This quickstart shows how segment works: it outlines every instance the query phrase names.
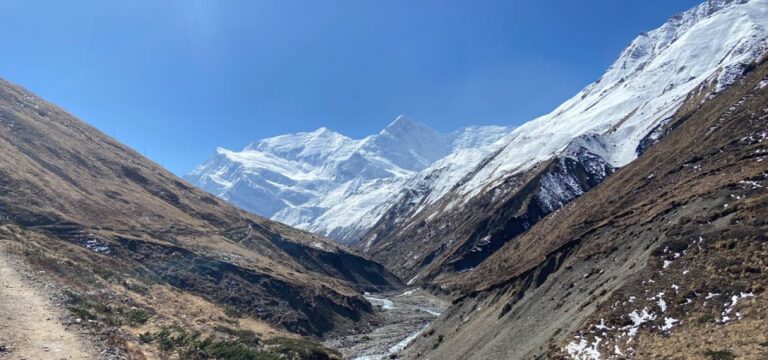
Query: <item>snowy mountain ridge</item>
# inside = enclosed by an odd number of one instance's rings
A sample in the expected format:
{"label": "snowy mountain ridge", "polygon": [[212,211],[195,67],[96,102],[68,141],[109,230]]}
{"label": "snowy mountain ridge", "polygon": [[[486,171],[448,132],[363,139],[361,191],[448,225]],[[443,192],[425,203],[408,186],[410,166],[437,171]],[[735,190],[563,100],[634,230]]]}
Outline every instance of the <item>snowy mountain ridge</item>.
{"label": "snowy mountain ridge", "polygon": [[[510,175],[524,171],[562,152],[575,142],[580,143],[615,167],[624,166],[637,157],[639,144],[655,128],[674,114],[693,91],[704,85],[711,85],[712,93],[721,91],[741,75],[746,67],[764,54],[768,48],[768,0],[710,0],[673,17],[657,29],[642,34],[632,42],[599,80],[591,84],[550,113],[518,127],[498,143],[453,154],[424,170],[408,184],[414,188],[430,188],[420,207],[435,203],[455,188],[459,196],[452,205],[459,205]],[[482,158],[488,162],[477,169],[478,161],[464,161]]]}
{"label": "snowy mountain ridge", "polygon": [[400,190],[409,178],[438,160],[458,150],[474,148],[497,140],[509,132],[510,128],[498,126],[478,126],[465,128],[449,134],[442,134],[405,116],[399,116],[378,134],[356,140],[325,128],[310,132],[282,135],[253,142],[239,152],[218,148],[215,155],[188,175],[187,179],[204,189],[244,209],[287,224],[337,238],[341,241],[359,236],[378,219],[375,209]]}
{"label": "snowy mountain ridge", "polygon": [[[396,223],[404,223],[426,209],[435,212],[451,211],[516,174],[524,172],[545,161],[584,149],[611,167],[621,167],[634,160],[646,145],[656,140],[655,130],[668,121],[696,90],[716,94],[739,78],[748,66],[763,55],[768,47],[768,0],[710,0],[671,18],[658,28],[642,34],[632,41],[601,78],[548,114],[526,123],[515,129],[486,127],[466,128],[452,134],[441,134],[402,116],[376,135],[356,140],[323,128],[313,132],[280,136],[255,142],[241,152],[218,149],[216,155],[188,176],[193,183],[245,209],[291,225],[349,242],[361,237],[393,207],[400,210]],[[558,203],[557,194],[551,194],[553,202]],[[565,193],[562,202],[573,197]],[[377,241],[368,237],[367,244]]]}

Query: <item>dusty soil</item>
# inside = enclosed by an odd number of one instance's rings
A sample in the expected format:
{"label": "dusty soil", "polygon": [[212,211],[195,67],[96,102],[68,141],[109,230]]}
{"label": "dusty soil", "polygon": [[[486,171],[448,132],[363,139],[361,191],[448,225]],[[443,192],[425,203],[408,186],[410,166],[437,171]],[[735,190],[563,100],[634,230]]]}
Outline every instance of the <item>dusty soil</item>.
{"label": "dusty soil", "polygon": [[378,293],[366,295],[366,299],[373,304],[380,319],[379,323],[371,326],[367,332],[333,338],[325,342],[324,345],[342,352],[344,358],[366,360],[384,359],[390,355],[398,352],[416,338],[448,306],[447,302],[420,289]]}
{"label": "dusty soil", "polygon": [[0,359],[96,359],[93,348],[80,337],[74,329],[68,329],[60,319],[65,315],[61,308],[57,308],[48,296],[51,290],[33,280],[23,263],[6,252],[8,244],[0,240],[0,348]]}

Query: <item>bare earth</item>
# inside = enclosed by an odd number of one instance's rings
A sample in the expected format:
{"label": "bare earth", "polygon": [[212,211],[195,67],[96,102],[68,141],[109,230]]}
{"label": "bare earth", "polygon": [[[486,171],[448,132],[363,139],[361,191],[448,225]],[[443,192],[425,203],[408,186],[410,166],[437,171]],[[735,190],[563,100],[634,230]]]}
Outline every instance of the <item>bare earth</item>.
{"label": "bare earth", "polygon": [[24,267],[20,262],[7,253],[7,245],[0,241],[0,348],[0,359],[28,360],[63,359],[95,359],[96,357],[88,354],[87,348],[73,330],[67,330],[60,320],[61,310],[55,308],[41,289],[36,288],[31,280],[21,272]]}

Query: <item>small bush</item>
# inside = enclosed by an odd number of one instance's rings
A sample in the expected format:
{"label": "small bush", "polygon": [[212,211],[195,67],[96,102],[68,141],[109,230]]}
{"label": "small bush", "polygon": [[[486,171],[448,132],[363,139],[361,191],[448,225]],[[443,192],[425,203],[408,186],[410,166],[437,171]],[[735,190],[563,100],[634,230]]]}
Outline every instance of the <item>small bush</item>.
{"label": "small bush", "polygon": [[266,346],[270,351],[278,353],[289,359],[331,359],[330,354],[338,358],[341,358],[341,354],[337,352],[330,350],[324,348],[318,344],[309,340],[280,337],[266,340],[265,341]]}
{"label": "small bush", "polygon": [[81,307],[73,306],[68,307],[68,309],[73,316],[81,319],[88,320],[92,320],[96,319],[96,316],[88,310]]}
{"label": "small bush", "polygon": [[148,344],[152,343],[153,339],[153,337],[151,333],[149,332],[145,332],[139,335],[139,339],[140,343],[144,344]]}
{"label": "small bush", "polygon": [[[283,358],[277,354],[273,353],[251,346],[239,339],[231,341],[222,341],[210,336],[201,339],[201,334],[198,332],[189,332],[177,326],[165,327],[158,332],[151,336],[153,342],[157,344],[159,350],[168,355],[175,353],[182,359],[194,359],[205,360],[213,358],[221,359],[242,360],[275,360]],[[233,333],[243,334],[249,336],[256,337],[255,333],[225,328],[222,328]]]}
{"label": "small bush", "polygon": [[711,323],[715,322],[715,317],[711,314],[705,314],[701,316],[697,319],[697,321],[698,323],[703,324]]}
{"label": "small bush", "polygon": [[726,349],[722,349],[724,350],[708,350],[703,353],[710,358],[712,360],[732,360],[736,359],[736,355],[733,351]]}
{"label": "small bush", "polygon": [[226,306],[224,309],[224,314],[229,317],[238,319],[243,317],[244,315],[242,312],[235,308],[234,307]]}
{"label": "small bush", "polygon": [[142,284],[134,282],[130,282],[126,280],[123,280],[122,284],[125,289],[142,295],[147,295],[149,291],[148,287]]}
{"label": "small bush", "polygon": [[247,345],[251,346],[256,347],[261,345],[261,340],[259,336],[254,332],[250,330],[246,330],[234,329],[224,326],[219,325],[214,327],[215,330],[224,334],[235,337],[241,342]]}
{"label": "small bush", "polygon": [[75,316],[83,319],[92,320],[100,320],[109,325],[113,326],[128,325],[134,327],[146,323],[153,313],[150,309],[134,308],[128,309],[121,307],[115,307],[96,298],[89,297],[70,291],[66,291],[68,310]]}
{"label": "small bush", "polygon": [[128,325],[131,326],[135,326],[145,324],[152,315],[149,311],[143,309],[137,308],[133,308],[125,312],[124,316]]}

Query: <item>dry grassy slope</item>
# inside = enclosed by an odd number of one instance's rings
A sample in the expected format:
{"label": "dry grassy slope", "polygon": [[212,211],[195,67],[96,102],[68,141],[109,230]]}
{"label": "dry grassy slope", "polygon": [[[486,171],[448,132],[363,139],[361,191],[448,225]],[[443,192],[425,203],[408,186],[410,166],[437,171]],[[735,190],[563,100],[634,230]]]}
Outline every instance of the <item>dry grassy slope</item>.
{"label": "dry grassy slope", "polygon": [[[478,267],[443,286],[460,295],[449,310],[407,352],[405,357],[442,359],[553,358],[567,355],[563,350],[580,332],[588,348],[601,338],[596,350],[605,358],[616,355],[614,344],[623,355],[638,358],[695,359],[743,357],[750,360],[767,358],[765,333],[768,302],[766,257],[768,247],[768,86],[768,62],[755,67],[731,89],[704,103],[697,93],[669,125],[669,134],[630,165],[616,172],[598,187],[538,223],[513,244],[508,244]],[[628,334],[635,323],[630,313],[642,314],[643,308],[656,317],[637,326],[637,333],[630,343]],[[754,294],[738,301],[737,307],[727,312],[733,295]],[[671,331],[663,330],[668,317],[677,320]],[[721,296],[706,299],[708,293],[717,293]],[[717,322],[730,315],[730,323]],[[596,327],[602,320],[608,328]],[[665,299],[664,311],[658,299]]]}
{"label": "dry grassy slope", "polygon": [[[57,263],[78,265],[58,269],[95,274],[96,281],[75,281],[70,285],[86,290],[105,281],[98,271],[111,272],[118,278],[137,278],[155,284],[167,285],[202,296],[215,304],[231,306],[293,332],[319,335],[349,327],[369,316],[372,307],[359,295],[360,289],[390,288],[400,281],[379,265],[344,249],[323,238],[242,212],[191,186],[135,152],[17,86],[0,80],[0,183],[0,221],[18,225],[26,235],[37,234],[35,247]],[[74,274],[61,274],[65,279]]]}

